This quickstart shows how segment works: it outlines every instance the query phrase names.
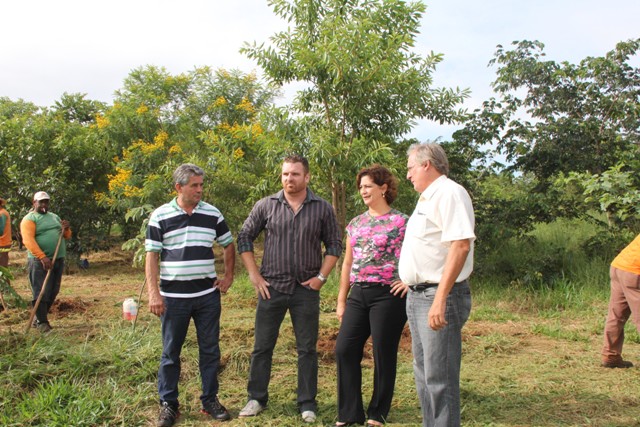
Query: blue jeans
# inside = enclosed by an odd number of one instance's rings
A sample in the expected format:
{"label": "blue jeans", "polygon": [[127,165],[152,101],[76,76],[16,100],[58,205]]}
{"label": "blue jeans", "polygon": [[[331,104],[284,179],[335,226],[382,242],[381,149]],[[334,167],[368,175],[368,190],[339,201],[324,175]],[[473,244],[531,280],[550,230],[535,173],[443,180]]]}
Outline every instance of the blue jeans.
{"label": "blue jeans", "polygon": [[298,357],[298,378],[297,401],[300,411],[317,410],[317,404],[316,400],[318,367],[317,345],[319,322],[319,307],[320,297],[319,292],[297,285],[292,295],[281,293],[272,288],[269,289],[271,298],[266,300],[259,297],[256,311],[255,326],[255,340],[254,349],[251,356],[251,363],[249,379],[247,390],[249,399],[258,401],[261,405],[266,406],[268,399],[268,389],[271,373],[273,351],[279,334],[280,326],[288,309],[290,314],[296,339],[296,346]]}
{"label": "blue jeans", "polygon": [[[38,323],[48,323],[48,313],[56,298],[60,290],[62,276],[64,268],[64,258],[58,258],[54,262],[48,278],[44,293],[36,311],[36,318]],[[28,264],[27,264],[29,279],[31,285],[33,298],[32,303],[33,307],[40,294],[43,287],[45,278],[47,275],[48,271],[44,269],[40,260],[36,258],[28,258]]]}
{"label": "blue jeans", "polygon": [[412,336],[412,343],[414,374],[417,391],[421,406],[424,427],[460,427],[460,370],[462,346],[461,339],[461,330],[469,316],[471,308],[471,295],[469,285],[466,281],[453,286],[447,298],[445,316],[448,323],[442,330],[434,331],[429,327],[428,316],[437,288],[433,287],[419,292],[409,291],[407,298],[407,313]]}
{"label": "blue jeans", "polygon": [[405,298],[393,295],[387,285],[363,288],[357,284],[351,287],[335,347],[338,387],[338,421],[342,422],[363,424],[365,420],[362,392],[362,362],[364,346],[368,338],[372,336],[374,367],[373,392],[367,410],[367,418],[385,423],[392,402],[396,378],[397,359],[399,343],[406,320]]}
{"label": "blue jeans", "polygon": [[193,298],[178,298],[164,297],[165,311],[161,317],[163,346],[163,350],[158,375],[158,390],[161,402],[168,402],[173,405],[178,405],[178,383],[181,369],[180,356],[191,318],[193,318],[196,329],[199,352],[199,367],[202,385],[202,394],[200,398],[202,402],[212,401],[216,398],[219,388],[217,375],[220,359],[219,336],[219,322],[221,311],[220,293],[216,290],[212,293]]}

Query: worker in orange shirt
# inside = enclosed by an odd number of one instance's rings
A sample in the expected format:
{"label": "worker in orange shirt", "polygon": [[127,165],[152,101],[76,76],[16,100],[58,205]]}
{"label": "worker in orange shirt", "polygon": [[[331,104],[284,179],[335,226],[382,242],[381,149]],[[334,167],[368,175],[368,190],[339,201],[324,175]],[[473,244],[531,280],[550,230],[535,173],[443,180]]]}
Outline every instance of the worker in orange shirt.
{"label": "worker in orange shirt", "polygon": [[6,201],[0,197],[0,266],[4,267],[8,267],[9,253],[11,246],[12,242],[11,225],[11,219],[9,214],[5,207],[6,205]]}
{"label": "worker in orange shirt", "polygon": [[640,233],[628,246],[623,249],[613,261],[610,268],[611,286],[611,293],[607,318],[604,331],[604,344],[602,352],[602,366],[608,368],[629,368],[634,365],[629,361],[625,361],[621,356],[624,338],[624,326],[630,316],[635,327],[640,331]]}

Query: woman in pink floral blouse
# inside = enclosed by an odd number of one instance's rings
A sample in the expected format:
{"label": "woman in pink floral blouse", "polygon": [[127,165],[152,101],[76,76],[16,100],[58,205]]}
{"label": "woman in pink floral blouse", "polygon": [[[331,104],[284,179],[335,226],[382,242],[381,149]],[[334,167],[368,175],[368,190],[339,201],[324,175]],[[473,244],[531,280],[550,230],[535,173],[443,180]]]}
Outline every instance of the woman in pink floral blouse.
{"label": "woman in pink floral blouse", "polygon": [[[356,181],[360,194],[368,210],[350,221],[346,229],[347,233],[344,262],[342,268],[337,306],[337,315],[341,325],[336,344],[336,355],[338,379],[338,426],[367,423],[368,426],[377,426],[385,423],[391,404],[395,383],[398,346],[406,320],[405,299],[407,288],[398,278],[398,262],[408,216],[390,207],[397,195],[397,180],[387,169],[379,165],[374,165],[359,172]],[[370,335],[373,343],[374,370],[373,393],[365,415],[361,386],[362,380],[361,363],[365,344]]]}

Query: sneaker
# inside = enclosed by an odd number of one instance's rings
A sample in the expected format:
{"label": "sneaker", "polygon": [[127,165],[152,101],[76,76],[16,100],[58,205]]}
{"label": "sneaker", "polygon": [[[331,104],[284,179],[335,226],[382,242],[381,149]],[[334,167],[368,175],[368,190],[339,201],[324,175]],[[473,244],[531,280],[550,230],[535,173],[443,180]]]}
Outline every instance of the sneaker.
{"label": "sneaker", "polygon": [[629,368],[633,367],[633,363],[629,361],[626,361],[622,359],[618,359],[620,360],[613,360],[603,361],[601,365],[602,367],[609,368]]}
{"label": "sneaker", "polygon": [[212,401],[204,402],[201,412],[210,415],[214,420],[221,421],[226,421],[231,419],[230,415],[226,408],[220,403],[217,397]]}
{"label": "sneaker", "polygon": [[252,417],[257,415],[264,410],[264,406],[263,406],[256,400],[249,400],[243,409],[239,412],[239,417]]}
{"label": "sneaker", "polygon": [[308,410],[307,411],[303,411],[301,415],[302,416],[302,420],[306,423],[312,423],[316,421],[316,415],[314,411]]}
{"label": "sneaker", "polygon": [[38,323],[37,326],[38,331],[42,333],[46,333],[50,332],[53,328],[51,327],[49,323]]}
{"label": "sneaker", "polygon": [[172,427],[180,414],[178,408],[169,404],[169,402],[162,402],[159,414],[157,423],[157,427]]}

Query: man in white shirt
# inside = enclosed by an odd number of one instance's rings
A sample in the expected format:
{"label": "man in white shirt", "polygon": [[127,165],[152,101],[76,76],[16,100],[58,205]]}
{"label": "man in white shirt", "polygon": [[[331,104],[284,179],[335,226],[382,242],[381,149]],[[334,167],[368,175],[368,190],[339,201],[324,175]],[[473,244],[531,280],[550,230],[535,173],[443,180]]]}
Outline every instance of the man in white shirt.
{"label": "man in white shirt", "polygon": [[469,315],[471,307],[471,296],[468,280],[473,268],[474,230],[475,222],[473,208],[470,197],[464,188],[447,177],[449,168],[447,156],[440,145],[433,143],[413,144],[408,150],[407,177],[421,196],[408,222],[399,263],[400,279],[410,287],[406,304],[407,314],[411,331],[415,381],[422,410],[423,426],[460,426],[460,392],[461,330]]}

